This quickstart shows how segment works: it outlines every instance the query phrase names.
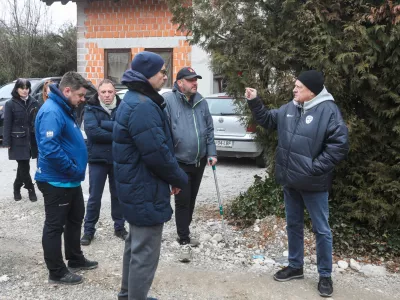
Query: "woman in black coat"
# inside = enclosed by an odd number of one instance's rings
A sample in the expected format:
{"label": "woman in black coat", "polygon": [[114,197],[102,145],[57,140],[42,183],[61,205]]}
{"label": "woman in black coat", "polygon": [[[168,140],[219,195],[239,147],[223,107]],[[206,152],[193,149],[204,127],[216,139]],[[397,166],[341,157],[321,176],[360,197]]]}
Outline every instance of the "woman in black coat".
{"label": "woman in black coat", "polygon": [[37,158],[38,150],[35,137],[34,126],[35,119],[39,106],[38,101],[29,95],[31,91],[31,83],[25,79],[18,79],[11,93],[12,99],[6,102],[4,110],[3,147],[8,148],[9,160],[16,160],[18,164],[17,174],[14,183],[14,198],[17,202],[22,199],[21,192],[21,187],[28,189],[29,199],[32,201],[37,201],[36,195],[30,172],[30,158]]}

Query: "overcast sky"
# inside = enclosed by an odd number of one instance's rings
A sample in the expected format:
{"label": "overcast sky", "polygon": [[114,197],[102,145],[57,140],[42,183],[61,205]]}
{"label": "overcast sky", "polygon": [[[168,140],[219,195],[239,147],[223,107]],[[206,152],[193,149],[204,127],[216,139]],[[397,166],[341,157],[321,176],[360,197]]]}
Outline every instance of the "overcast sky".
{"label": "overcast sky", "polygon": [[[50,6],[49,7],[49,13],[51,16],[53,23],[57,28],[66,22],[72,22],[72,24],[76,25],[77,20],[76,3],[74,3],[70,1],[66,5],[62,5],[61,2],[55,2]],[[41,1],[39,0],[33,0],[36,1]]]}
{"label": "overcast sky", "polygon": [[[20,15],[26,13],[26,3],[32,4],[36,12],[40,12],[41,16],[44,17],[41,22],[41,26],[48,26],[50,19],[53,26],[49,29],[53,31],[57,31],[60,26],[68,22],[73,23],[71,24],[76,25],[77,21],[77,17],[76,4],[70,1],[66,5],[62,5],[60,1],[54,2],[50,7],[40,0],[17,0],[17,9]],[[11,19],[11,13],[14,1],[15,0],[0,0],[0,19],[9,22]],[[47,11],[47,18],[44,14],[45,8]]]}

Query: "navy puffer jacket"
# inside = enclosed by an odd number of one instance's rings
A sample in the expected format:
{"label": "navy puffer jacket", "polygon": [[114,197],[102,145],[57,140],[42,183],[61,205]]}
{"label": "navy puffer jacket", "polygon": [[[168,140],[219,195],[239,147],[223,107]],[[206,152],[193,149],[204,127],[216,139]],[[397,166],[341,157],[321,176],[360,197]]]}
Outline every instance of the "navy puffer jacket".
{"label": "navy puffer jacket", "polygon": [[276,151],[276,162],[275,175],[277,182],[284,186],[307,191],[330,191],[334,167],[342,160],[346,158],[349,149],[348,138],[348,131],[340,112],[331,94],[324,88],[315,98],[301,105],[294,101],[289,102],[278,109],[267,110],[259,98],[247,101],[251,110],[256,122],[265,128],[278,130],[278,145]]}
{"label": "navy puffer jacket", "polygon": [[117,106],[111,111],[111,115],[104,110],[99,101],[97,92],[91,99],[89,99],[85,107],[84,120],[84,129],[87,136],[88,159],[89,163],[102,163],[111,164],[113,163],[112,154],[112,135],[113,125],[117,108],[121,101],[117,94]]}
{"label": "navy puffer jacket", "polygon": [[125,219],[131,224],[138,226],[153,226],[169,221],[172,215],[172,209],[170,203],[170,186],[182,188],[187,184],[187,175],[180,169],[173,152],[173,147],[170,130],[163,109],[165,105],[163,99],[151,86],[142,74],[130,70],[125,73],[123,80],[129,89],[117,110],[113,133],[113,152],[115,176],[118,194]]}

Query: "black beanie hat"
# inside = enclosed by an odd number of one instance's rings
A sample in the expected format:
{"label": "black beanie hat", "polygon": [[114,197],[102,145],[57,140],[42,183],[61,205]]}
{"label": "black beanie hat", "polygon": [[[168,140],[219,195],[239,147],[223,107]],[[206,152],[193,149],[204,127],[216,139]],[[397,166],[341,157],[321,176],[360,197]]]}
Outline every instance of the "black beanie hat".
{"label": "black beanie hat", "polygon": [[310,71],[305,71],[301,72],[297,79],[298,80],[304,84],[308,89],[316,95],[317,95],[323,90],[324,86],[324,77],[322,73],[315,70],[308,70]]}

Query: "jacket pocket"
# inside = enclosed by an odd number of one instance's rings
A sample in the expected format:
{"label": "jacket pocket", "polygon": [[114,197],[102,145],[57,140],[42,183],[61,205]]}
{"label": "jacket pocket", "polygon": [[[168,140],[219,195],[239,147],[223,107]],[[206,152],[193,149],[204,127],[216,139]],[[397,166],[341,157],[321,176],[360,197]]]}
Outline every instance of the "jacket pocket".
{"label": "jacket pocket", "polygon": [[25,146],[27,145],[26,136],[26,132],[24,131],[19,131],[21,132],[13,131],[15,132],[11,132],[11,146]]}

